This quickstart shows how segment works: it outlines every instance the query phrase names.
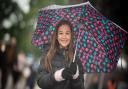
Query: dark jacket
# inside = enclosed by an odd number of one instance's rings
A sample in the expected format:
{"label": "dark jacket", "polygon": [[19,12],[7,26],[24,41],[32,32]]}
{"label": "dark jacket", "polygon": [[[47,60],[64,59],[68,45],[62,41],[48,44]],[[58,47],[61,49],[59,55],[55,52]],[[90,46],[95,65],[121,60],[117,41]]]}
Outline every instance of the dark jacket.
{"label": "dark jacket", "polygon": [[[76,63],[78,64],[79,68],[80,76],[75,80],[71,79],[73,80],[66,80],[59,82],[57,82],[54,78],[54,72],[60,69],[68,66],[69,64],[69,63],[65,58],[64,53],[63,55],[64,50],[63,49],[59,50],[54,57],[53,61],[52,62],[52,72],[50,73],[45,70],[42,65],[43,65],[44,61],[43,63],[44,59],[44,55],[40,63],[40,65],[38,69],[37,78],[37,83],[40,88],[45,89],[84,89],[84,80],[83,75],[82,62],[81,64],[80,60],[76,59]],[[46,53],[44,50],[43,54],[46,55]]]}

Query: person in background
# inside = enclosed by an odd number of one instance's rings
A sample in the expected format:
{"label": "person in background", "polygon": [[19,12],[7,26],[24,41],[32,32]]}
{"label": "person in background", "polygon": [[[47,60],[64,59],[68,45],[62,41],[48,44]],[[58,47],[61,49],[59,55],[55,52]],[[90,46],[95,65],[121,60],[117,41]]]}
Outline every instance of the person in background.
{"label": "person in background", "polygon": [[6,87],[7,82],[8,78],[8,68],[7,63],[8,65],[7,58],[7,44],[3,42],[0,42],[0,66],[1,74],[1,78],[0,83],[1,81],[1,85],[0,89],[5,89]]}
{"label": "person in background", "polygon": [[18,62],[17,55],[18,51],[17,46],[17,39],[15,37],[11,37],[10,41],[10,45],[9,43],[7,48],[8,48],[7,54],[8,56],[7,55],[8,61],[8,69],[10,72],[12,76],[13,88],[17,86],[16,85],[21,75],[21,73],[18,69]]}
{"label": "person in background", "polygon": [[51,41],[49,46],[44,50],[42,54],[42,58],[40,62],[40,65],[38,69],[37,78],[37,82],[38,86],[42,89],[84,89],[84,85],[83,70],[82,64],[78,58],[76,56],[75,62],[71,62],[73,61],[74,52],[73,45],[73,33],[72,26],[70,22],[66,20],[61,20],[56,27],[56,29],[51,38]]}

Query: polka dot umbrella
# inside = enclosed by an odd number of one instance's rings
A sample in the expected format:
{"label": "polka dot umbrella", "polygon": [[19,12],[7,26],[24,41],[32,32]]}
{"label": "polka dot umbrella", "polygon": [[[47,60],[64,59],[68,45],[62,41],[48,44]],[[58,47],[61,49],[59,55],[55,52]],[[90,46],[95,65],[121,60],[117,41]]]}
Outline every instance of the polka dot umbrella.
{"label": "polka dot umbrella", "polygon": [[118,61],[124,45],[127,38],[127,32],[120,27],[116,24],[104,16],[97,10],[88,2],[83,3],[74,5],[67,5],[63,6],[57,5],[51,5],[47,7],[43,8],[39,10],[38,20],[37,23],[36,30],[33,35],[32,40],[32,44],[42,50],[47,46],[50,40],[51,36],[55,30],[55,27],[58,22],[64,19],[67,20],[69,20],[73,26],[73,32],[74,30],[76,40],[74,40],[74,49],[75,47],[74,61],[76,56],[80,59],[83,65],[84,71],[85,72],[91,73],[96,72],[105,72],[103,73],[112,72],[115,68],[116,70],[117,63]]}

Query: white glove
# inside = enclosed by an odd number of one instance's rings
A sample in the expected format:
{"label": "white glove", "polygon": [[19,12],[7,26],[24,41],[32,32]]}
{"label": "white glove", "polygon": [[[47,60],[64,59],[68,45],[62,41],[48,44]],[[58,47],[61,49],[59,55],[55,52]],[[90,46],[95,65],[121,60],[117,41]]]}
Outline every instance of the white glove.
{"label": "white glove", "polygon": [[62,77],[62,73],[64,69],[63,67],[62,69],[58,70],[54,73],[54,76],[55,80],[59,82],[60,81],[66,80]]}

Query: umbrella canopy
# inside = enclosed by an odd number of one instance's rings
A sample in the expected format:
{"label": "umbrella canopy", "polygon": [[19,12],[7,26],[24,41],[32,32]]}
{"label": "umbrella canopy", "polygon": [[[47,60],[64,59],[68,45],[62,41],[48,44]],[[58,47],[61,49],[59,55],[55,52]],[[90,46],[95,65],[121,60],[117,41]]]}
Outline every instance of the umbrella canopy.
{"label": "umbrella canopy", "polygon": [[43,8],[39,11],[39,14],[36,29],[35,33],[33,35],[32,40],[32,44],[38,47],[42,50],[48,44],[52,34],[53,34],[54,31],[56,26],[59,22],[60,21],[64,19],[70,21],[73,26],[73,30],[75,34],[76,38],[76,40],[74,40],[74,46],[76,50],[75,49],[74,59],[76,55],[81,61],[85,72],[110,72],[114,70],[115,69],[123,47],[126,39],[127,32],[110,20],[108,19],[104,16],[98,11],[88,2],[85,3],[73,5],[59,6],[61,5],[51,5],[47,7]]}

